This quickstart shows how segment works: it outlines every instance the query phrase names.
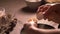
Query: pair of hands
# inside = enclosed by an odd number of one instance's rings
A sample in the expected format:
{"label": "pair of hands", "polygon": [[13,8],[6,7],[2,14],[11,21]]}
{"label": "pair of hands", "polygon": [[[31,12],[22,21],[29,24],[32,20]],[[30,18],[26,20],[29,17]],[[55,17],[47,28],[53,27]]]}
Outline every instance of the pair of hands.
{"label": "pair of hands", "polygon": [[[25,31],[27,34],[40,34],[40,33],[43,33],[43,34],[60,34],[60,29],[58,29],[56,30],[56,29],[52,29],[52,30],[50,30],[48,29],[46,30],[46,29],[39,29],[39,28],[37,28],[37,19],[33,18],[28,20],[28,23],[25,24],[24,27],[25,27]],[[59,6],[60,6],[60,4],[57,4],[52,6],[52,5],[43,5],[43,6],[40,6],[38,10],[38,14],[37,14],[37,17],[39,17],[40,18],[41,16],[40,16],[40,13],[43,13],[45,16],[49,16],[49,14],[51,14],[52,13],[53,14],[54,13],[55,14],[55,12],[57,13],[57,15],[60,14],[60,11],[59,10],[60,7]],[[58,11],[55,11],[55,10],[58,10]],[[52,11],[54,11],[53,13]],[[39,16],[40,16],[40,17]]]}

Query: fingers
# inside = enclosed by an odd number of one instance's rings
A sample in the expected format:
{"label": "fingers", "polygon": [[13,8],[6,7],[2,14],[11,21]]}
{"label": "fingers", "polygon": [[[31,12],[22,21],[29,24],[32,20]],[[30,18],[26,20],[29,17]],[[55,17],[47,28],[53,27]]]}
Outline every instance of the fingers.
{"label": "fingers", "polygon": [[35,18],[30,18],[29,20],[28,18],[28,23],[24,24],[25,29],[29,29],[33,27],[37,27],[37,19]]}
{"label": "fingers", "polygon": [[38,8],[37,17],[39,20],[44,16],[41,15],[49,15],[47,14],[48,12],[47,11],[49,10],[51,6],[49,5],[43,5]]}
{"label": "fingers", "polygon": [[32,18],[28,19],[28,22],[31,22],[32,21],[36,23],[38,19],[36,18]]}
{"label": "fingers", "polygon": [[42,10],[44,6],[43,4],[42,6],[38,7],[37,13],[42,12]]}
{"label": "fingers", "polygon": [[51,11],[51,7],[52,6],[49,5],[45,6],[44,10],[43,8],[44,13],[43,14],[47,16]]}
{"label": "fingers", "polygon": [[39,7],[37,11],[37,13],[43,12],[41,13],[45,14],[47,11],[51,6],[52,5],[43,5]]}
{"label": "fingers", "polygon": [[[46,7],[45,5],[42,11],[44,15],[51,6],[50,5],[46,5]],[[48,10],[48,12],[49,12],[49,11]]]}
{"label": "fingers", "polygon": [[32,26],[37,27],[37,23],[38,19],[36,18],[30,18],[28,21],[28,23]]}

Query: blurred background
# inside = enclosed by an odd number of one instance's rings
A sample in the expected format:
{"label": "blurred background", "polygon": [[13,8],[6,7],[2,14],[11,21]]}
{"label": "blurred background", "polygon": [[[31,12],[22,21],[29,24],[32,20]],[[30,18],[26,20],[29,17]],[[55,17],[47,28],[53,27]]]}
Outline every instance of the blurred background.
{"label": "blurred background", "polygon": [[20,34],[20,32],[22,28],[24,23],[26,23],[27,20],[32,17],[35,16],[35,13],[27,13],[22,11],[23,8],[27,6],[25,2],[25,0],[0,0],[0,7],[1,7],[5,8],[6,12],[11,14],[16,18],[19,20],[17,24],[16,25],[16,26],[12,32],[9,34]]}

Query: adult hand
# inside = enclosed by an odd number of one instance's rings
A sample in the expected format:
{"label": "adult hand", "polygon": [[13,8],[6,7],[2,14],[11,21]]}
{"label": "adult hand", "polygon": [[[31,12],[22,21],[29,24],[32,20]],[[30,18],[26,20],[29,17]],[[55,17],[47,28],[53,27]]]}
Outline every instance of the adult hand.
{"label": "adult hand", "polygon": [[[60,34],[60,29],[43,29],[37,28],[37,25],[34,20],[34,24],[31,20],[30,21],[29,19],[28,24],[27,22],[24,26],[24,30],[25,34]],[[31,19],[33,20],[35,19]]]}
{"label": "adult hand", "polygon": [[[36,24],[37,20],[36,18],[32,18],[28,20],[28,23],[24,24],[24,32],[27,34],[35,34],[34,30],[33,32],[34,28],[37,28],[37,22]],[[36,34],[37,34],[37,33],[36,32]]]}
{"label": "adult hand", "polygon": [[[60,34],[60,29],[41,29],[37,28],[37,24],[35,20],[36,19],[31,19],[27,21],[29,22],[24,25],[26,34]],[[43,14],[47,15],[51,12],[49,11],[52,11],[52,8],[54,11],[56,7],[57,8],[59,5],[60,7],[60,4],[58,4],[53,6],[49,5],[47,5],[45,6],[45,5],[41,8],[40,6],[40,10],[43,10],[40,12],[43,12]],[[43,9],[44,6],[46,8]],[[45,13],[45,11],[46,11],[46,12]],[[38,13],[39,13],[39,12],[38,11]],[[58,11],[58,13],[59,13],[59,12]],[[53,14],[53,13],[52,12],[52,14]],[[54,14],[55,14],[55,13],[54,12]]]}

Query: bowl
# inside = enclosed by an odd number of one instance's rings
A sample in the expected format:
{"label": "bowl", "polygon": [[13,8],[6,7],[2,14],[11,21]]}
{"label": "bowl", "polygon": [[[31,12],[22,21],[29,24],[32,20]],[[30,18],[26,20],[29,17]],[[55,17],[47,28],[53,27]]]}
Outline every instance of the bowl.
{"label": "bowl", "polygon": [[41,4],[41,0],[25,0],[26,3],[29,8],[34,9],[38,8]]}

